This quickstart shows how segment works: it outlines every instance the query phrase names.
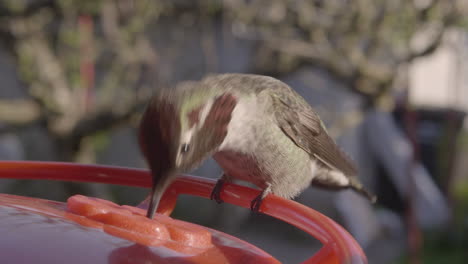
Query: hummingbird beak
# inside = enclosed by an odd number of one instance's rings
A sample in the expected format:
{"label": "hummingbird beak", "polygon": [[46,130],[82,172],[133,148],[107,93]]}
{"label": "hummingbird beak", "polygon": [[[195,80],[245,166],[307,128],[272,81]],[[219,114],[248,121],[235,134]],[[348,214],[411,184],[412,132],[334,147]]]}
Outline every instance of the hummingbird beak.
{"label": "hummingbird beak", "polygon": [[155,214],[163,194],[167,188],[168,186],[172,181],[172,172],[171,174],[165,175],[163,176],[165,177],[153,177],[153,184],[150,195],[150,201],[146,216],[150,219],[153,219],[154,215]]}
{"label": "hummingbird beak", "polygon": [[161,198],[161,193],[156,191],[156,189],[153,185],[152,191],[151,189],[149,208],[148,206],[147,216],[149,219],[153,219],[154,215],[159,204],[159,202]]}

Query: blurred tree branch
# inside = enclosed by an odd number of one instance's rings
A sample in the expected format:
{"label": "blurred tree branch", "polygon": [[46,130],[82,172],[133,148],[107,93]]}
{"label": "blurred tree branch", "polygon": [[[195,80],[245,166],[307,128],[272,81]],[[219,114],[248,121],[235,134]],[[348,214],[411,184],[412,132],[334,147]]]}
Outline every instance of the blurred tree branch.
{"label": "blurred tree branch", "polygon": [[41,117],[40,106],[36,103],[31,100],[19,99],[13,100],[0,100],[0,120],[15,126],[19,126],[31,123],[40,119]]}
{"label": "blurred tree branch", "polygon": [[462,21],[468,10],[460,8],[461,1],[447,0],[409,1],[405,0],[387,1],[361,0],[357,1],[337,0],[317,1],[241,0],[224,0],[227,15],[233,22],[233,30],[238,36],[259,41],[258,64],[255,71],[272,73],[276,75],[288,72],[304,64],[314,64],[322,67],[350,85],[352,90],[366,97],[371,105],[378,106],[385,95],[387,95],[397,74],[398,67],[419,57],[429,55],[440,45],[446,30]]}
{"label": "blurred tree branch", "polygon": [[151,83],[159,82],[158,77],[169,75],[176,65],[172,65],[183,46],[183,36],[177,37],[171,47],[164,51],[168,59],[163,67],[158,67],[158,54],[146,33],[148,26],[163,17],[182,23],[189,18],[201,24],[200,43],[208,71],[216,71],[218,57],[215,40],[216,23],[222,21],[223,26],[228,25],[236,36],[257,42],[255,64],[250,72],[270,74],[278,77],[303,65],[313,65],[322,67],[347,84],[355,92],[364,96],[371,106],[383,106],[389,99],[389,93],[401,67],[415,59],[432,53],[440,44],[447,29],[461,22],[467,10],[460,7],[460,1],[452,0],[374,0],[298,0],[225,0],[221,2],[211,0],[189,1],[111,0],[82,1],[62,0],[5,0],[0,3],[0,37],[14,55],[23,81],[27,84],[29,99],[16,102],[0,102],[0,107],[12,109],[27,105],[12,115],[0,113],[0,122],[13,125],[18,122],[25,125],[41,119],[51,135],[71,153],[75,153],[82,140],[102,129],[106,130],[132,118],[145,103],[151,93]]}
{"label": "blurred tree branch", "polygon": [[[63,159],[73,160],[82,140],[100,131],[109,129],[128,120],[144,106],[151,93],[150,85],[156,73],[157,56],[146,36],[146,27],[158,18],[164,8],[164,4],[150,1],[120,0],[76,1],[63,0],[51,1],[25,1],[7,0],[0,4],[0,37],[7,38],[10,50],[14,53],[22,80],[27,84],[29,99],[10,101],[0,101],[0,122],[9,125],[26,125],[43,118],[50,135],[57,140]],[[94,79],[97,71],[99,77]]]}

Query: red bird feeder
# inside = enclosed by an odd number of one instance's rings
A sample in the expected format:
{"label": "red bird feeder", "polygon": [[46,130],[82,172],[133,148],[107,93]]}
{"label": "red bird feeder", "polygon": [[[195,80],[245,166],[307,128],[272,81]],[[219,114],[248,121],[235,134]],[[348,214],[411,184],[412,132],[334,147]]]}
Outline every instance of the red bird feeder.
{"label": "red bird feeder", "polygon": [[[71,197],[64,203],[14,195],[0,194],[0,254],[6,263],[184,263],[281,263],[264,251],[246,242],[216,230],[171,218],[170,215],[175,206],[179,194],[186,194],[208,198],[215,184],[214,180],[190,176],[179,176],[175,182],[169,187],[162,198],[157,214],[153,220],[146,218],[144,209],[125,205],[121,206],[105,200],[77,195]],[[367,259],[360,247],[350,234],[332,220],[316,211],[293,201],[270,195],[264,199],[260,211],[295,226],[313,236],[323,243],[322,248],[314,255],[302,263],[315,264],[347,263],[352,264],[367,263]],[[151,187],[151,178],[149,172],[144,170],[103,166],[45,162],[0,162],[0,178],[19,179],[39,179],[104,183],[143,187]],[[258,195],[258,190],[232,184],[225,184],[221,196],[225,202],[246,208],[250,208],[250,201]]]}

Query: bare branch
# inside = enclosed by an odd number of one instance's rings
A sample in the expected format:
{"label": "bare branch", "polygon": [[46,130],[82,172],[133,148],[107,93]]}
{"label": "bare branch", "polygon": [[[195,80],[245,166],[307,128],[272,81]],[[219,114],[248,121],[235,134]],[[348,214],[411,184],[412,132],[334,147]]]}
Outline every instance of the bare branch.
{"label": "bare branch", "polygon": [[7,100],[0,100],[0,123],[5,123],[9,125],[18,126],[26,125],[36,121],[41,118],[41,111],[40,107],[37,103],[32,100],[22,99],[11,99]]}
{"label": "bare branch", "polygon": [[429,26],[429,16],[428,14],[440,5],[444,7],[442,11],[441,19],[438,24],[439,25],[432,26],[433,31],[432,37],[424,47],[419,49],[410,49],[406,58],[403,59],[406,61],[411,61],[416,58],[428,55],[434,52],[440,45],[442,41],[447,28],[457,23],[461,16],[456,9],[455,3],[453,0],[445,1],[440,1],[434,0],[429,6],[421,10],[419,14],[418,18]]}

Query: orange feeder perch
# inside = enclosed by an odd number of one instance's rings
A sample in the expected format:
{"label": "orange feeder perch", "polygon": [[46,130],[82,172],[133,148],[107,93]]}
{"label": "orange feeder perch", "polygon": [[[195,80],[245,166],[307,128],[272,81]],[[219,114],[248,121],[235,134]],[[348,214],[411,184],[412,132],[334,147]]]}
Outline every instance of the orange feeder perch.
{"label": "orange feeder perch", "polygon": [[[246,242],[216,230],[174,219],[169,216],[175,207],[178,195],[185,194],[208,198],[215,184],[214,180],[185,175],[179,176],[163,195],[157,214],[152,221],[145,217],[146,210],[126,205],[120,206],[109,201],[77,195],[70,197],[66,203],[13,195],[0,194],[0,254],[7,263],[194,263],[281,263],[264,251]],[[310,264],[347,263],[352,264],[367,263],[366,257],[359,245],[348,232],[329,218],[310,208],[293,201],[270,195],[264,199],[260,211],[295,226],[316,238],[323,244],[322,248],[304,263]],[[143,187],[150,187],[151,181],[149,172],[145,170],[115,167],[67,163],[14,161],[12,162],[0,162],[0,178],[19,179],[39,179],[104,183]],[[221,196],[223,201],[249,209],[251,199],[258,195],[258,190],[232,184],[225,184]]]}

